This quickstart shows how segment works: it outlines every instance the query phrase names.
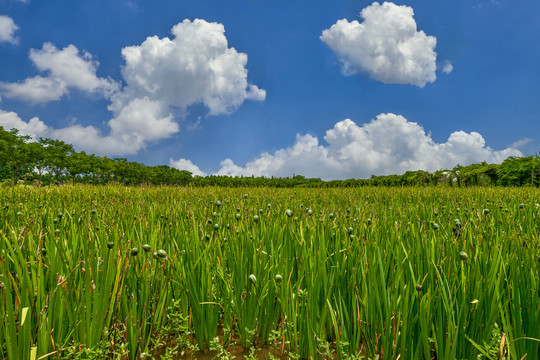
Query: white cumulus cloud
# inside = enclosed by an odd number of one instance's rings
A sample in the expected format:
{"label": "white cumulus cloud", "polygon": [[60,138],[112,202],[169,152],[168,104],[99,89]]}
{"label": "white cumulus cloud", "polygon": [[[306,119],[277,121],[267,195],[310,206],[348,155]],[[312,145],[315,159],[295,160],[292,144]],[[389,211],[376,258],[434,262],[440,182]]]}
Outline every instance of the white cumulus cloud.
{"label": "white cumulus cloud", "polygon": [[247,81],[247,55],[229,47],[223,24],[211,23],[201,19],[191,21],[186,19],[173,27],[171,31],[172,37],[160,38],[156,36],[148,37],[141,45],[125,47],[122,52],[125,62],[122,72],[126,85],[121,93],[117,94],[111,107],[114,112],[133,99],[147,97],[151,100],[159,100],[163,105],[185,111],[191,104],[202,103],[207,107],[211,115],[230,113],[238,108],[246,99],[257,100],[265,100],[266,91]]}
{"label": "white cumulus cloud", "polygon": [[[124,87],[109,78],[101,78],[96,75],[98,64],[88,52],[81,52],[72,44],[60,50],[50,43],[44,43],[42,50],[30,50],[30,58],[40,72],[45,72],[47,76],[38,75],[17,83],[0,83],[0,93],[7,97],[21,99],[36,103],[58,100],[72,89],[78,89],[87,93],[96,93],[112,100],[108,108],[112,113],[112,118],[108,121],[109,135],[102,134],[101,130],[93,126],[74,125],[56,130],[40,122],[43,126],[38,134],[31,125],[18,118],[16,128],[25,129],[33,136],[57,138],[75,145],[77,149],[102,155],[124,155],[137,153],[149,143],[170,137],[180,130],[174,115],[185,115],[191,105],[202,104],[207,107],[210,115],[233,113],[245,100],[265,100],[266,91],[247,81],[247,55],[229,47],[223,24],[197,19],[193,21],[184,20],[171,29],[172,38],[152,36],[139,45],[126,47],[121,51],[126,64],[122,68]],[[192,166],[193,173],[201,172]]]}
{"label": "white cumulus cloud", "polygon": [[247,82],[247,55],[229,47],[223,25],[199,19],[193,21],[185,20],[172,27],[172,38],[152,36],[147,38],[142,44],[123,48],[122,55],[125,61],[121,72],[126,85],[112,96],[112,102],[109,108],[115,116],[109,123],[112,138],[121,139],[121,143],[129,147],[129,153],[133,153],[144,147],[146,143],[167,138],[179,131],[179,126],[174,120],[174,114],[185,115],[192,104],[204,104],[208,109],[210,115],[225,114],[235,111],[246,99],[263,101],[266,95],[265,90]]}
{"label": "white cumulus cloud", "polygon": [[45,43],[41,50],[32,49],[29,56],[32,61],[41,72],[49,72],[51,77],[64,83],[66,86],[76,88],[88,92],[100,92],[105,96],[109,96],[114,92],[118,90],[118,84],[109,78],[98,78],[96,74],[99,63],[93,59],[92,55],[86,51],[81,52],[73,45],[69,45],[61,50],[57,49],[52,43]]}
{"label": "white cumulus cloud", "polygon": [[169,113],[164,113],[162,105],[157,101],[153,101],[145,97],[132,100],[125,106],[121,110],[116,117],[109,122],[111,129],[111,134],[116,137],[122,137],[129,138],[133,141],[138,142],[152,141],[170,137],[179,130],[178,124],[173,121],[173,116]]}
{"label": "white cumulus cloud", "polygon": [[15,23],[12,18],[6,15],[0,15],[0,43],[5,42],[15,44],[19,43],[17,37],[15,37],[15,33],[19,28]]}
{"label": "white cumulus cloud", "polygon": [[388,113],[379,115],[369,123],[360,126],[348,119],[339,122],[326,132],[324,139],[328,145],[321,144],[317,138],[311,135],[297,135],[294,144],[290,147],[279,150],[272,154],[264,153],[243,167],[236,164],[229,158],[221,162],[221,168],[216,174],[236,176],[291,176],[295,174],[326,179],[366,178],[372,175],[399,174],[411,170],[422,170],[433,171],[442,168],[452,168],[458,164],[464,165],[484,161],[491,163],[499,163],[509,156],[522,156],[521,152],[514,147],[496,151],[487,146],[484,139],[479,133],[458,131],[451,134],[445,143],[436,143],[421,125],[409,121],[400,115]]}
{"label": "white cumulus cloud", "polygon": [[15,83],[4,83],[0,82],[0,90],[2,94],[9,98],[23,99],[32,103],[43,103],[58,100],[63,96],[68,93],[68,89],[65,83],[51,77],[34,76],[34,77],[26,78],[24,81]]}
{"label": "white cumulus cloud", "polygon": [[422,30],[418,31],[412,7],[403,5],[399,6],[391,2],[379,3],[375,2],[364,9],[359,13],[364,22],[354,20],[350,22],[346,19],[339,20],[328,29],[323,31],[320,39],[334,51],[342,66],[342,72],[346,75],[351,75],[359,73],[366,73],[373,78],[384,83],[410,84],[422,87],[436,80],[436,38],[425,34]]}
{"label": "white cumulus cloud", "polygon": [[[422,170],[433,171],[443,168],[452,168],[458,164],[465,165],[485,161],[489,163],[499,163],[510,156],[523,156],[517,147],[531,140],[523,139],[502,150],[494,150],[487,145],[481,134],[474,132],[454,131],[444,143],[436,143],[422,126],[399,115],[388,113],[379,115],[368,123],[358,125],[349,118],[338,122],[324,135],[325,145],[320,143],[318,138],[309,134],[302,135],[298,134],[292,146],[270,153],[265,152],[243,166],[237,165],[230,159],[223,160],[217,175],[242,176],[276,176],[289,177],[295,174],[326,179],[367,178],[372,175],[400,174],[407,171]],[[117,155],[133,153],[142,147],[146,140],[139,137],[138,132],[147,128],[135,129],[132,134],[111,132],[110,136],[103,136],[98,128],[90,126],[73,125],[59,130],[49,127],[36,117],[25,122],[16,113],[0,110],[0,125],[5,129],[18,128],[22,135],[29,135],[35,140],[40,137],[56,138],[72,144],[76,144],[78,149],[105,155]],[[204,172],[190,160],[182,158],[177,160],[170,159],[169,166],[189,171],[194,175],[206,176]],[[153,108],[154,104],[134,104],[133,114],[142,118],[144,113],[137,114],[137,106]],[[170,117],[161,115],[161,121],[168,122]],[[153,136],[158,138],[165,135],[153,133]]]}
{"label": "white cumulus cloud", "polygon": [[44,77],[40,75],[28,78],[21,82],[11,83],[0,82],[0,91],[4,96],[29,101],[33,103],[44,103],[61,99],[65,95],[73,88],[89,93],[97,93],[109,98],[119,88],[119,84],[109,78],[100,78],[96,75],[98,64],[88,52],[80,52],[74,45],[70,45],[60,50],[50,43],[44,43],[41,50],[31,49],[29,57],[40,72],[49,73]]}
{"label": "white cumulus cloud", "polygon": [[193,176],[206,176],[206,174],[196,165],[192,163],[192,161],[185,159],[181,158],[177,160],[170,159],[169,164],[170,162],[170,166],[176,168],[180,170],[185,170],[191,172]]}

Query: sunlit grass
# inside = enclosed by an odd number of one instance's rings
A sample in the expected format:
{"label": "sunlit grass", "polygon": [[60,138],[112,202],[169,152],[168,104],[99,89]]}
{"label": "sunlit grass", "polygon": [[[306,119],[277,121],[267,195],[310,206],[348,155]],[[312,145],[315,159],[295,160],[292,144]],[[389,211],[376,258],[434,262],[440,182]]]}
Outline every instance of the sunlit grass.
{"label": "sunlit grass", "polygon": [[144,188],[65,186],[57,188],[5,188],[0,190],[0,358],[18,359],[95,357],[139,359],[143,356],[194,356],[209,349],[223,357],[239,349],[266,349],[271,356],[313,358],[333,357],[344,358],[424,359],[523,358],[540,358],[540,261],[539,257],[540,193],[537,189],[443,188],[416,188],[302,189]]}

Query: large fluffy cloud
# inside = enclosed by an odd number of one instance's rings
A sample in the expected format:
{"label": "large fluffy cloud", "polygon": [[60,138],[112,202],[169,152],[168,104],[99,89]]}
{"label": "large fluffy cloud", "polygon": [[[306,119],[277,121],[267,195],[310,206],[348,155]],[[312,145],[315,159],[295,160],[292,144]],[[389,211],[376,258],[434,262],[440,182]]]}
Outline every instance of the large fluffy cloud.
{"label": "large fluffy cloud", "polygon": [[3,95],[9,98],[16,98],[34,103],[44,103],[61,99],[65,95],[73,88],[89,93],[97,93],[106,97],[110,96],[119,89],[119,85],[109,78],[99,78],[96,74],[98,64],[88,52],[80,52],[75,46],[70,45],[61,50],[50,43],[45,43],[41,50],[31,49],[29,57],[40,72],[47,73],[46,77],[40,76],[30,77],[21,82],[11,83],[0,83],[0,90]]}
{"label": "large fluffy cloud", "polygon": [[117,94],[111,107],[113,112],[135,98],[146,97],[154,101],[159,101],[165,106],[173,107],[185,111],[190,105],[201,103],[208,107],[210,114],[230,113],[235,110],[247,99],[265,100],[265,91],[247,82],[247,55],[229,47],[223,24],[211,23],[196,18],[194,21],[186,20],[174,26],[171,31],[172,38],[148,37],[141,45],[126,47],[121,51],[126,62],[122,70],[123,77],[127,84],[121,93]]}
{"label": "large fluffy cloud", "polygon": [[436,37],[428,36],[422,31],[418,31],[412,8],[404,5],[400,6],[390,2],[381,3],[375,2],[361,11],[362,22],[341,19],[329,28],[323,31],[320,39],[332,49],[340,61],[344,75],[350,75],[358,73],[366,73],[375,79],[384,83],[411,84],[421,87],[436,80]]}
{"label": "large fluffy cloud", "polygon": [[272,154],[264,153],[243,167],[236,165],[230,158],[223,161],[217,174],[239,176],[291,176],[295,174],[326,179],[365,178],[371,175],[398,174],[410,170],[425,170],[432,171],[442,168],[452,168],[458,163],[464,165],[484,161],[497,164],[509,156],[522,156],[521,152],[513,147],[496,151],[487,146],[484,139],[479,133],[458,131],[451,134],[445,143],[436,143],[422,127],[414,122],[410,122],[402,116],[389,113],[379,115],[369,123],[360,126],[348,119],[336,123],[333,128],[327,131],[324,137],[327,145],[320,144],[318,139],[311,135],[297,135],[295,142],[291,147],[279,150]]}
{"label": "large fluffy cloud", "polygon": [[210,23],[200,19],[186,20],[174,26],[171,31],[173,38],[148,37],[141,45],[125,47],[122,52],[125,63],[122,69],[122,75],[126,84],[123,89],[112,96],[112,102],[109,108],[115,116],[109,123],[114,138],[130,138],[131,152],[135,152],[148,142],[170,137],[179,130],[179,126],[173,119],[173,114],[185,115],[190,105],[203,104],[208,108],[210,115],[229,113],[236,110],[246,99],[257,100],[265,100],[265,91],[247,82],[247,55],[228,46],[224,25],[217,23]]}
{"label": "large fluffy cloud", "polygon": [[[247,99],[256,100],[265,100],[265,91],[247,81],[247,55],[229,47],[223,25],[198,19],[193,21],[185,20],[171,29],[172,38],[148,37],[141,45],[125,47],[121,52],[126,64],[122,67],[122,75],[125,82],[123,88],[114,80],[96,77],[98,64],[88,52],[81,52],[72,44],[61,50],[46,42],[41,50],[31,50],[30,58],[40,72],[46,72],[47,76],[35,76],[18,83],[0,83],[0,92],[7,97],[23,99],[35,103],[42,103],[59,99],[73,88],[89,93],[98,93],[112,100],[109,108],[113,116],[108,122],[110,129],[109,135],[103,135],[99,129],[93,126],[75,125],[60,129],[49,127],[36,118],[27,123],[17,117],[16,123],[10,115],[10,123],[34,137],[52,137],[74,144],[78,149],[103,155],[123,155],[136,153],[150,142],[155,142],[171,136],[180,130],[174,115],[185,115],[191,105],[202,104],[207,107],[210,115],[232,113]],[[40,123],[39,134],[36,130],[36,120]],[[6,119],[2,126],[10,128]]]}
{"label": "large fluffy cloud", "polygon": [[12,18],[6,15],[0,15],[0,42],[6,42],[14,44],[18,44],[18,40],[15,36],[15,33],[18,27],[15,23]]}

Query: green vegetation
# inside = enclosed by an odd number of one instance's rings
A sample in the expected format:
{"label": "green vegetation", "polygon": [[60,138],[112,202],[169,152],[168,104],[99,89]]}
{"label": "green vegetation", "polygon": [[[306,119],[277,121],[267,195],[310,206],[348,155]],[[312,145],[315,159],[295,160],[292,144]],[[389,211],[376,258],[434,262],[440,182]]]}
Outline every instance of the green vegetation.
{"label": "green vegetation", "polygon": [[433,187],[332,189],[285,189],[142,187],[68,185],[48,188],[21,186],[0,188],[0,359],[120,359],[200,357],[235,358],[446,359],[535,359],[540,357],[540,256],[540,192],[535,188]]}
{"label": "green vegetation", "polygon": [[463,186],[540,186],[540,156],[510,157],[500,164],[491,164],[483,163],[464,166],[457,164],[453,169],[447,170],[442,169],[432,173],[423,170],[409,171],[400,175],[373,176],[369,179],[356,179],[324,181],[318,178],[306,178],[301,175],[294,175],[290,178],[242,177],[219,176],[211,175],[205,177],[197,176],[193,177],[190,172],[173,168],[166,165],[146,166],[136,162],[129,162],[124,158],[112,159],[75,151],[72,146],[59,140],[41,139],[37,142],[31,142],[28,137],[19,135],[17,130],[6,131],[0,125],[0,180],[15,185],[19,182],[36,185],[58,183],[68,183],[101,184],[114,183],[126,185],[173,185],[202,187],[207,186],[240,187],[258,187],[262,186],[283,188],[296,187],[331,187],[386,186],[436,186],[441,185],[462,187]]}

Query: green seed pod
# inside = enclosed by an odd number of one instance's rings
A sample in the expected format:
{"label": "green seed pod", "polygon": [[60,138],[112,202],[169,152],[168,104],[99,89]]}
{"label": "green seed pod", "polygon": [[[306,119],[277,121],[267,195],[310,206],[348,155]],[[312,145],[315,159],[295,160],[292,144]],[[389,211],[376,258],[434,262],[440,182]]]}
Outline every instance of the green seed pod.
{"label": "green seed pod", "polygon": [[347,231],[348,231],[348,234],[352,234],[354,230],[352,227],[349,227]]}
{"label": "green seed pod", "polygon": [[215,231],[219,230],[219,224],[215,223],[217,224],[214,224],[214,230],[217,230]]}
{"label": "green seed pod", "polygon": [[293,215],[292,211],[289,209],[287,209],[285,213],[286,213],[287,217],[292,217]]}
{"label": "green seed pod", "polygon": [[212,219],[208,219],[207,222],[208,224],[212,224],[213,223]]}
{"label": "green seed pod", "polygon": [[221,205],[221,203],[219,200],[215,202],[215,205],[218,207],[222,206]]}
{"label": "green seed pod", "polygon": [[132,256],[137,256],[139,251],[137,247],[133,247],[131,250],[131,252],[130,252]]}
{"label": "green seed pod", "polygon": [[523,209],[525,206],[525,204],[523,203],[520,204],[520,209]]}
{"label": "green seed pod", "polygon": [[60,211],[58,214],[58,218],[61,219],[62,219],[63,215]]}
{"label": "green seed pod", "polygon": [[334,218],[334,214],[332,213],[329,214],[329,219],[333,219]]}
{"label": "green seed pod", "polygon": [[162,249],[161,249],[157,251],[157,255],[161,258],[165,258],[167,255],[166,251]]}
{"label": "green seed pod", "polygon": [[464,251],[463,251],[459,253],[459,256],[462,261],[467,261],[468,259],[468,254]]}
{"label": "green seed pod", "polygon": [[422,285],[421,284],[417,284],[416,287],[417,292],[421,292],[422,290]]}
{"label": "green seed pod", "polygon": [[16,216],[17,215],[19,217],[20,217],[24,214],[21,212],[17,212]]}
{"label": "green seed pod", "polygon": [[248,198],[248,194],[244,194],[244,198],[247,199]]}
{"label": "green seed pod", "polygon": [[259,220],[259,216],[257,215],[256,215],[253,217],[253,221],[256,222],[260,221]]}
{"label": "green seed pod", "polygon": [[58,224],[58,220],[56,217],[54,220],[53,218],[53,223],[56,224]]}
{"label": "green seed pod", "polygon": [[372,224],[372,220],[370,217],[367,221],[367,225],[370,226]]}
{"label": "green seed pod", "polygon": [[235,220],[240,220],[241,219],[241,215],[240,214],[236,214],[235,218],[237,219]]}
{"label": "green seed pod", "polygon": [[483,209],[482,214],[487,215],[488,215],[490,211],[488,210],[490,209]]}
{"label": "green seed pod", "polygon": [[110,241],[107,243],[107,248],[109,249],[113,249],[114,247],[114,242]]}
{"label": "green seed pod", "polygon": [[91,212],[91,214],[96,214],[96,210],[94,209],[92,209]]}
{"label": "green seed pod", "polygon": [[267,205],[267,208],[270,208],[271,206],[271,204],[269,202]]}
{"label": "green seed pod", "polygon": [[254,274],[250,274],[248,278],[251,283],[254,284],[255,284],[257,280]]}
{"label": "green seed pod", "polygon": [[142,244],[142,249],[146,252],[150,252],[151,250],[151,246],[148,244],[144,244],[143,246]]}
{"label": "green seed pod", "polygon": [[263,213],[263,209],[259,209],[259,213],[262,214]]}
{"label": "green seed pod", "polygon": [[282,281],[282,276],[280,274],[276,274],[274,278],[275,282],[278,284],[280,284]]}
{"label": "green seed pod", "polygon": [[438,230],[439,229],[439,225],[436,223],[432,223],[432,226],[433,230]]}
{"label": "green seed pod", "polygon": [[312,210],[310,209],[307,210],[307,215],[310,216],[312,215]]}
{"label": "green seed pod", "polygon": [[41,254],[42,256],[46,256],[47,252],[46,248],[44,247],[42,247],[41,250]]}
{"label": "green seed pod", "polygon": [[153,254],[153,258],[156,259],[160,258],[159,257],[158,252],[154,252]]}

